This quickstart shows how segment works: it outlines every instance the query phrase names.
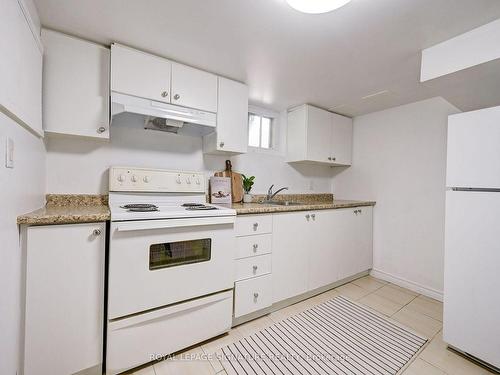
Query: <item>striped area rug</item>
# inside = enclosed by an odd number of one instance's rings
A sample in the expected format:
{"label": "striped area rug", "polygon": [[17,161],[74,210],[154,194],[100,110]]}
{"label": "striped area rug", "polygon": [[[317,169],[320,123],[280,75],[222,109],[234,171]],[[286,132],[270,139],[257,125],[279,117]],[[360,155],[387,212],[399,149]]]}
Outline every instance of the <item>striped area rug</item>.
{"label": "striped area rug", "polygon": [[222,349],[222,363],[228,375],[271,374],[357,374],[362,375],[397,374],[428,340],[399,326],[342,296],[338,297],[284,320],[228,346]]}

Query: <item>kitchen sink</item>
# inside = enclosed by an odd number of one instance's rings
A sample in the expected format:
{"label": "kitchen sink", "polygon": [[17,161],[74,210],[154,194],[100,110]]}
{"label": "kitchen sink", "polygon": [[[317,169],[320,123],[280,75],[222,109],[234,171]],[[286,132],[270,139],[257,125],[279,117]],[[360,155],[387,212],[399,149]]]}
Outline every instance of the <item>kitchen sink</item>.
{"label": "kitchen sink", "polygon": [[303,205],[304,203],[292,201],[263,201],[259,203],[262,204],[271,205],[288,206],[292,206]]}

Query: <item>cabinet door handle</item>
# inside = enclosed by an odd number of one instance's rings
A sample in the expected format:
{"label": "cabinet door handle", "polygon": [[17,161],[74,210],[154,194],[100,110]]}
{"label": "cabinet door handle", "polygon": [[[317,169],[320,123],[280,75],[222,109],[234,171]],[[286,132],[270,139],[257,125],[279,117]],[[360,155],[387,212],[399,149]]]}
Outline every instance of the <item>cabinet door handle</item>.
{"label": "cabinet door handle", "polygon": [[101,229],[94,229],[93,231],[93,235],[96,236],[100,236],[102,232]]}
{"label": "cabinet door handle", "polygon": [[257,264],[256,266],[255,264],[253,267],[253,271],[255,274],[258,268]]}
{"label": "cabinet door handle", "polygon": [[336,158],[334,157],[332,157],[331,160],[336,161]]}
{"label": "cabinet door handle", "polygon": [[104,133],[106,130],[106,128],[102,126],[98,128],[97,131],[99,134]]}
{"label": "cabinet door handle", "polygon": [[258,225],[258,223],[254,223],[253,226],[254,231],[256,231],[258,228],[259,223]]}
{"label": "cabinet door handle", "polygon": [[257,252],[258,246],[258,244],[253,244],[253,249],[254,253]]}
{"label": "cabinet door handle", "polygon": [[305,217],[308,221],[310,219],[310,215],[308,213],[306,216],[305,214]]}
{"label": "cabinet door handle", "polygon": [[259,293],[256,293],[255,291],[254,295],[254,299],[257,299],[259,297]]}
{"label": "cabinet door handle", "polygon": [[161,94],[161,96],[165,98],[166,97],[168,96],[168,92],[167,91],[163,91]]}
{"label": "cabinet door handle", "polygon": [[316,216],[315,214],[311,214],[312,219],[314,220]]}
{"label": "cabinet door handle", "polygon": [[332,159],[332,157],[328,157],[328,160],[331,161]]}
{"label": "cabinet door handle", "polygon": [[220,142],[219,146],[222,148],[223,148],[225,143],[224,142]]}
{"label": "cabinet door handle", "polygon": [[174,100],[176,100],[180,99],[180,95],[179,94],[175,94],[174,96]]}

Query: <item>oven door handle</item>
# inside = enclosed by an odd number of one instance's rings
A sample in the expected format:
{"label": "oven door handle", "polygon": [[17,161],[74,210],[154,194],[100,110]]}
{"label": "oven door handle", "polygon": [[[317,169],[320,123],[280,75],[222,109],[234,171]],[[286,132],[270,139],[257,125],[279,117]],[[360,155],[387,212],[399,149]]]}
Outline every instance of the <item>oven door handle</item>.
{"label": "oven door handle", "polygon": [[133,221],[127,222],[119,222],[116,226],[116,230],[120,232],[157,229],[203,226],[211,225],[234,224],[235,220],[235,216],[222,216],[220,217],[211,217],[189,218],[176,219],[154,220]]}

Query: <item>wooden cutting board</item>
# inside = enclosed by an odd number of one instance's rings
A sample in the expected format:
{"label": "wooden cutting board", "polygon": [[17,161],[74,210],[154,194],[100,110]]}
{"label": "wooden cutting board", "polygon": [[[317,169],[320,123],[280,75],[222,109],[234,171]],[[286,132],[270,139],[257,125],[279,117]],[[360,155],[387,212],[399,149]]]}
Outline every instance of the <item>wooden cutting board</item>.
{"label": "wooden cutting board", "polygon": [[226,160],[226,169],[220,172],[216,172],[214,175],[217,177],[227,177],[231,178],[231,183],[232,203],[242,202],[244,193],[243,186],[243,182],[242,175],[236,172],[233,172],[231,162],[230,160]]}

